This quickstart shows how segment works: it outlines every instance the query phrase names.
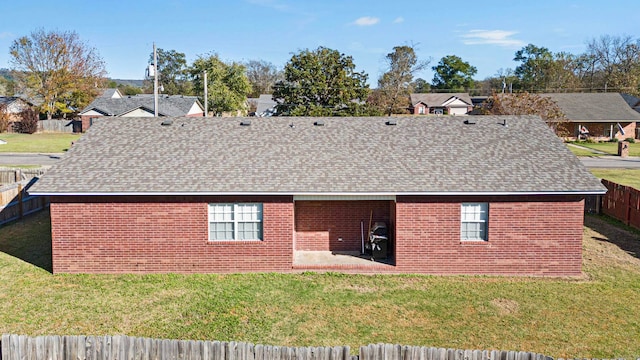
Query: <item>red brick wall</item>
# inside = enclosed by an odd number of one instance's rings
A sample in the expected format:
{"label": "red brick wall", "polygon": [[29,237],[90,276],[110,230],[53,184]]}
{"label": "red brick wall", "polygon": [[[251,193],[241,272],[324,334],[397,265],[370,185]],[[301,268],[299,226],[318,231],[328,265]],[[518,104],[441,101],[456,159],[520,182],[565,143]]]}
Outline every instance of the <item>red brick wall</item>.
{"label": "red brick wall", "polygon": [[[584,200],[579,197],[524,196],[520,197],[398,197],[397,201],[301,201],[294,203],[291,197],[79,197],[51,196],[53,272],[58,273],[142,273],[165,272],[194,273],[265,271],[292,272],[295,233],[295,250],[360,250],[360,221],[364,220],[367,229],[370,212],[374,210],[374,221],[385,221],[391,228],[395,266],[382,267],[378,272],[401,273],[529,275],[540,276],[568,276],[581,274],[581,249]],[[263,241],[208,242],[208,202],[251,202],[263,202]],[[460,202],[489,202],[488,242],[464,242],[460,240]],[[372,272],[365,268],[349,267],[348,272]]]}
{"label": "red brick wall", "polygon": [[[625,135],[621,134],[615,122],[611,123],[592,123],[568,122],[559,125],[559,127],[569,138],[577,138],[578,134],[578,124],[586,126],[589,132],[589,137],[598,140],[608,140],[610,136],[605,136],[611,129],[611,125],[613,125],[613,130],[615,137],[619,140],[623,140],[627,138],[636,138],[636,122],[620,122],[620,124],[623,128]],[[583,135],[580,139],[584,139]]]}
{"label": "red brick wall", "polygon": [[[579,275],[581,271],[581,251],[584,201],[580,198],[532,196],[508,199],[481,197],[473,199],[451,198],[436,198],[422,199],[405,197],[398,198],[395,211],[396,231],[396,269],[400,272],[413,272],[437,274],[492,274],[511,275],[564,276]],[[460,240],[460,207],[462,202],[489,202],[488,242],[465,242]]]}
{"label": "red brick wall", "polygon": [[[293,203],[291,197],[244,198],[240,197],[90,197],[69,197],[51,196],[51,205],[53,273],[155,273],[164,272],[195,273],[263,271],[290,271],[293,254]],[[263,202],[263,241],[208,241],[208,202],[233,202]]]}
{"label": "red brick wall", "polygon": [[[295,208],[296,250],[327,251],[361,251],[361,221],[364,221],[364,235],[368,236],[369,219],[373,210],[373,222],[382,221],[389,224],[390,201],[296,201]],[[337,240],[342,237],[342,241]]]}

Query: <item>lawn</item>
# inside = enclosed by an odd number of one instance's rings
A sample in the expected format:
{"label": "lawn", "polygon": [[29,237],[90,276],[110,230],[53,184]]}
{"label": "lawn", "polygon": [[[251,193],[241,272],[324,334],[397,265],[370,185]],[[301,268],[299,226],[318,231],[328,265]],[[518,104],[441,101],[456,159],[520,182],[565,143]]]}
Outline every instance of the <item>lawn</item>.
{"label": "lawn", "polygon": [[[578,145],[601,151],[613,155],[618,155],[618,143],[612,142],[591,143],[585,142],[578,143]],[[629,143],[629,156],[640,156],[640,143]]]}
{"label": "lawn", "polygon": [[592,151],[567,144],[567,146],[571,152],[572,151],[576,156],[601,156],[604,154],[600,154],[592,152]]}
{"label": "lawn", "polygon": [[584,235],[584,276],[579,279],[560,279],[454,276],[383,275],[375,276],[330,273],[203,275],[50,275],[50,227],[46,211],[0,229],[0,332],[32,335],[51,334],[123,334],[142,337],[249,341],[254,343],[298,346],[321,345],[349,345],[357,352],[357,346],[380,342],[466,349],[493,349],[534,351],[555,357],[574,358],[637,358],[640,354],[640,235],[620,229],[597,217],[587,217]]}
{"label": "lawn", "polygon": [[596,177],[609,180],[619,184],[630,186],[640,190],[640,169],[614,169],[594,168],[590,170]]}
{"label": "lawn", "polygon": [[0,152],[21,152],[44,153],[61,153],[68,150],[72,143],[78,140],[81,134],[53,133],[19,134],[17,133],[0,133],[0,139],[8,142],[0,146]]}

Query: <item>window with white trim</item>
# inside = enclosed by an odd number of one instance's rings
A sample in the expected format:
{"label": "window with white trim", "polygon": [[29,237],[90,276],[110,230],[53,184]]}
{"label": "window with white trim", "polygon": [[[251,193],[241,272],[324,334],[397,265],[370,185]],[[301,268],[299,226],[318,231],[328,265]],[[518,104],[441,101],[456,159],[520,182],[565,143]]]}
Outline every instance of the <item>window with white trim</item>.
{"label": "window with white trim", "polygon": [[461,240],[466,240],[487,241],[488,208],[488,203],[462,203],[461,208]]}
{"label": "window with white trim", "polygon": [[209,224],[209,240],[262,240],[262,213],[263,205],[260,203],[210,203],[208,208]]}

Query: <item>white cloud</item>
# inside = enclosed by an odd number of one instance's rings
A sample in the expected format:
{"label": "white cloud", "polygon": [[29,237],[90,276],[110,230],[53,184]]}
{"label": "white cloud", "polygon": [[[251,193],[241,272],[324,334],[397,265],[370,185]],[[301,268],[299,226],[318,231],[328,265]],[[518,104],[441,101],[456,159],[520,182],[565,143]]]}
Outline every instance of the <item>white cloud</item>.
{"label": "white cloud", "polygon": [[404,22],[404,18],[402,17],[396,17],[398,18],[394,19],[393,23],[400,23]]}
{"label": "white cloud", "polygon": [[514,31],[496,30],[472,30],[460,37],[464,38],[463,43],[467,45],[483,45],[485,44],[502,46],[507,47],[524,46],[525,42],[521,40],[512,38],[512,36],[518,33]]}
{"label": "white cloud", "polygon": [[380,20],[379,18],[366,16],[365,17],[361,17],[355,20],[353,24],[360,26],[371,26],[377,24]]}

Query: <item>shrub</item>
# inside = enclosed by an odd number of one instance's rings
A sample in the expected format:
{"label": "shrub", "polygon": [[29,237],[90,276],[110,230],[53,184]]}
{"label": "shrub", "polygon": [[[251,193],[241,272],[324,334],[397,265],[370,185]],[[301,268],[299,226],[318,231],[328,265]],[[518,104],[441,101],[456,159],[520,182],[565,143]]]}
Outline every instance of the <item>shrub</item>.
{"label": "shrub", "polygon": [[38,124],[39,116],[38,112],[37,112],[31,108],[28,108],[20,112],[21,121],[14,123],[14,131],[21,133],[32,134],[36,132],[38,128]]}
{"label": "shrub", "polygon": [[628,137],[627,139],[626,137],[624,141],[626,141],[630,143],[635,143],[636,140],[634,138]]}
{"label": "shrub", "polygon": [[0,104],[0,133],[8,131],[9,124],[10,122],[8,109],[6,104]]}
{"label": "shrub", "polygon": [[620,142],[619,141],[618,139],[614,137],[614,138],[609,139],[607,142],[614,143]]}

